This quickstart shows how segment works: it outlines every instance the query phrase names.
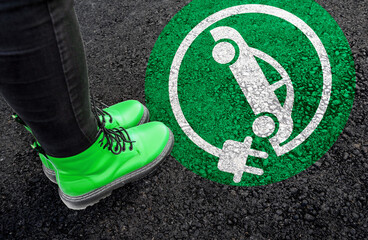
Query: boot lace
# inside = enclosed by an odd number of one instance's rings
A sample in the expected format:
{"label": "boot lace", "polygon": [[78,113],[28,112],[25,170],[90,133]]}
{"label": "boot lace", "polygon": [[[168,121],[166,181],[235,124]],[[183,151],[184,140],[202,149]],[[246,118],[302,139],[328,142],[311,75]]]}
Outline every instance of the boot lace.
{"label": "boot lace", "polygon": [[95,110],[98,116],[100,116],[102,118],[102,122],[105,123],[106,123],[106,119],[104,118],[108,117],[109,119],[109,123],[112,123],[113,121],[113,117],[107,112],[96,106],[96,102],[101,105],[105,108],[108,108],[108,106],[104,103],[98,100],[93,99],[93,97],[92,96],[93,101],[92,99],[92,106]]}
{"label": "boot lace", "polygon": [[[122,152],[126,151],[126,145],[129,144],[129,150],[132,151],[133,149],[133,143],[136,141],[132,141],[127,131],[122,127],[110,129],[105,128],[106,121],[105,117],[108,116],[110,124],[112,121],[112,116],[107,112],[102,110],[96,106],[96,102],[91,93],[92,107],[92,112],[93,112],[98,124],[99,130],[96,135],[97,139],[102,133],[102,139],[99,141],[100,145],[103,149],[107,149],[111,152],[116,155],[120,154]],[[99,117],[102,116],[102,122]],[[107,106],[104,103],[103,105]]]}

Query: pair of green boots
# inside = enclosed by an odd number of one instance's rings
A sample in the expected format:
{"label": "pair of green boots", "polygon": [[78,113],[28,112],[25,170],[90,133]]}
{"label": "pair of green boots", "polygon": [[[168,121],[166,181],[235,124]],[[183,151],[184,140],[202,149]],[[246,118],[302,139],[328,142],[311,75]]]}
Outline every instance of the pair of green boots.
{"label": "pair of green boots", "polygon": [[[109,107],[100,112],[100,120],[103,124],[96,142],[86,150],[77,155],[65,158],[58,158],[47,156],[37,142],[31,146],[39,151],[43,167],[44,172],[51,181],[58,184],[60,197],[67,207],[77,210],[84,209],[89,206],[110,195],[113,190],[122,186],[129,182],[140,179],[154,170],[171,151],[174,143],[174,138],[172,132],[163,123],[157,122],[145,123],[149,121],[149,113],[147,108],[137,101],[133,100],[128,100]],[[25,128],[32,133],[31,130],[18,116],[14,115],[15,120],[24,124]]]}

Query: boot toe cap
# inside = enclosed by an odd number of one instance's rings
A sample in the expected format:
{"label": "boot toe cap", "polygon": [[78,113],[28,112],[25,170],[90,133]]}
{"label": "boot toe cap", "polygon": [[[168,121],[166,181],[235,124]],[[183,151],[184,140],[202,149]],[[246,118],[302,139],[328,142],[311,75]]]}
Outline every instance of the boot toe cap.
{"label": "boot toe cap", "polygon": [[168,144],[173,144],[169,141],[174,141],[170,137],[171,133],[170,129],[164,124],[160,122],[150,122],[134,128],[134,131],[131,132],[132,141],[136,141],[136,145],[141,153],[143,159],[146,159],[147,163],[151,162],[159,156],[163,151]]}
{"label": "boot toe cap", "polygon": [[144,114],[145,109],[144,107],[139,101],[135,100],[126,100],[128,101],[121,102],[110,107],[105,110],[110,113],[116,121],[118,125],[123,127],[125,128],[129,128],[138,125]]}

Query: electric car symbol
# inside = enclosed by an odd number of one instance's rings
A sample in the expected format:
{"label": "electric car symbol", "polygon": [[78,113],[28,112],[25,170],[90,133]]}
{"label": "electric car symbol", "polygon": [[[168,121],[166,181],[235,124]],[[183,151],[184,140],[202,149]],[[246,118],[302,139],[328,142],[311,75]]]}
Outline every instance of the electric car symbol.
{"label": "electric car symbol", "polygon": [[[237,60],[229,66],[229,67],[254,113],[257,117],[253,124],[252,128],[255,134],[259,137],[269,137],[276,130],[274,120],[270,117],[263,114],[267,113],[272,114],[278,120],[278,129],[276,134],[269,139],[272,146],[279,147],[281,143],[289,138],[293,129],[293,121],[291,117],[294,97],[293,87],[290,79],[284,68],[274,59],[268,55],[258,50],[249,47],[238,31],[230,27],[218,27],[210,31],[215,41],[219,42],[214,48],[212,54],[214,60],[220,64],[228,64],[234,60],[236,51],[233,45],[225,40],[231,40],[237,44],[239,51]],[[243,172],[259,175],[263,175],[263,170],[257,168],[246,166],[247,157],[252,156],[264,158],[268,157],[267,153],[262,152],[251,149],[252,138],[248,136],[242,144],[231,140],[225,142],[219,158],[218,168],[222,171],[234,174],[234,182],[240,182]],[[271,85],[268,81],[256,60],[255,56],[267,62],[277,70],[283,79]],[[285,84],[287,91],[287,96],[283,106],[280,103],[274,91]]]}

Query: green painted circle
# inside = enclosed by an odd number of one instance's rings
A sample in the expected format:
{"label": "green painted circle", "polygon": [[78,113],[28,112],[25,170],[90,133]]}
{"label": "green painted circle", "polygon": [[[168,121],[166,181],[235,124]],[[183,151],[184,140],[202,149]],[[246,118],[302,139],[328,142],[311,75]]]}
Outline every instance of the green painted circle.
{"label": "green painted circle", "polygon": [[[264,185],[284,180],[301,172],[318,160],[329,150],[343,130],[349,116],[354,99],[355,79],[354,64],[349,45],[342,31],[332,17],[319,5],[313,1],[307,0],[290,1],[286,0],[237,0],[231,1],[209,0],[195,0],[176,14],[163,31],[156,43],[150,57],[146,74],[146,101],[151,114],[151,120],[164,122],[175,134],[175,144],[172,154],[186,168],[203,177],[223,184],[241,186],[251,186]],[[258,4],[276,7],[291,13],[301,19],[316,33],[326,50],[330,63],[332,75],[332,88],[328,107],[319,125],[309,137],[297,147],[278,157],[268,139],[276,134],[263,138],[257,137],[252,130],[252,125],[256,117],[252,109],[229,67],[239,56],[239,49],[233,41],[227,41],[235,47],[235,59],[227,64],[220,64],[213,59],[212,52],[217,43],[209,32],[216,27],[227,26],[237,30],[248,45],[265,53],[277,60],[289,75],[294,89],[294,103],[291,115],[294,125],[291,135],[283,144],[291,141],[302,132],[311,121],[320,103],[323,85],[323,78],[320,60],[314,47],[302,31],[289,22],[275,16],[258,13],[250,13],[234,15],[220,20],[203,31],[193,42],[185,54],[179,70],[177,91],[182,112],[193,130],[204,140],[217,148],[222,149],[225,141],[230,140],[241,142],[248,136],[253,139],[251,148],[268,153],[268,159],[263,159],[249,156],[245,165],[263,169],[263,175],[244,173],[239,183],[233,181],[234,174],[218,170],[219,157],[213,156],[192,142],[182,130],[176,120],[170,103],[169,90],[169,76],[174,57],[179,47],[190,31],[209,16],[224,9],[245,4]],[[273,84],[281,79],[280,74],[268,63],[255,57],[269,83]],[[284,86],[274,91],[280,104],[284,104],[286,97],[286,87]],[[280,125],[276,122],[275,126],[276,132]],[[228,44],[221,44],[229,49]]]}

